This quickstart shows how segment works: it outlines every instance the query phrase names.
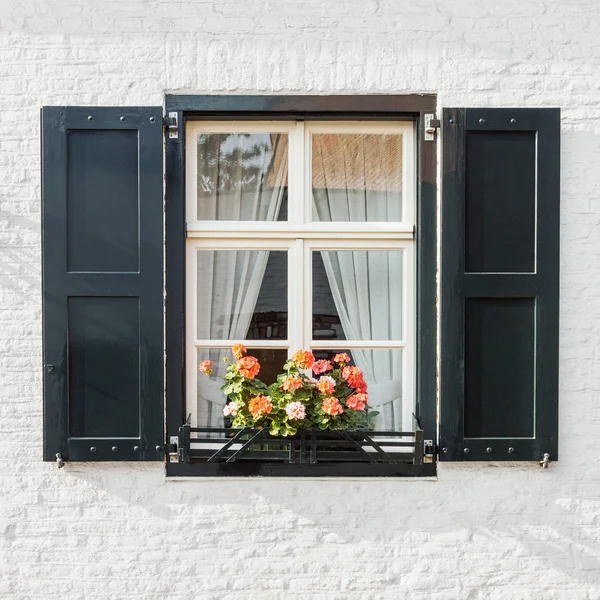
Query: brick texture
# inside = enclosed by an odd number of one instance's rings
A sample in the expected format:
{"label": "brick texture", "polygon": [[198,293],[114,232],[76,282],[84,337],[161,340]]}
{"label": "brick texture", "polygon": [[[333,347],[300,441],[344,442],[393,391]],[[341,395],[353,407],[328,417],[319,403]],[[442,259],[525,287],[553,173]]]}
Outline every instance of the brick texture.
{"label": "brick texture", "polygon": [[[600,600],[600,402],[600,48],[600,17],[597,0],[504,0],[498,3],[457,0],[130,0],[6,0],[0,4],[0,518],[0,599],[257,599],[572,600]],[[535,465],[442,465],[437,481],[166,480],[161,465],[70,464],[61,470],[42,461],[39,106],[46,104],[121,105],[162,104],[165,92],[208,93],[368,93],[437,92],[441,106],[560,106],[563,110],[561,261],[560,461],[544,472]]]}

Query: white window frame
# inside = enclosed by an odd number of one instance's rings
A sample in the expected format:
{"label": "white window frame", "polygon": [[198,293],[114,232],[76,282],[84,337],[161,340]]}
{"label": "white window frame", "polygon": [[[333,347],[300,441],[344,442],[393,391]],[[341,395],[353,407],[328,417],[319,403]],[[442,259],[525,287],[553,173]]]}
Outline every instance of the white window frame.
{"label": "white window frame", "polygon": [[[299,348],[313,349],[402,348],[403,399],[413,399],[403,403],[402,421],[404,429],[411,429],[416,396],[416,253],[414,234],[417,187],[415,124],[409,121],[229,121],[189,121],[186,128],[186,382],[187,412],[192,414],[192,425],[196,423],[197,373],[197,348],[228,348],[240,341],[257,348],[288,348],[288,357]],[[403,339],[394,341],[344,340],[312,340],[312,275],[311,254],[313,250],[402,250],[403,254]],[[212,250],[286,250],[288,254],[288,338],[284,340],[197,340],[197,271],[196,254],[199,249]],[[403,140],[403,167],[402,182],[403,218],[401,222],[312,222],[312,180],[311,165],[312,137],[313,133],[400,133]],[[288,133],[288,222],[196,220],[197,200],[197,134],[202,133],[255,133]]]}

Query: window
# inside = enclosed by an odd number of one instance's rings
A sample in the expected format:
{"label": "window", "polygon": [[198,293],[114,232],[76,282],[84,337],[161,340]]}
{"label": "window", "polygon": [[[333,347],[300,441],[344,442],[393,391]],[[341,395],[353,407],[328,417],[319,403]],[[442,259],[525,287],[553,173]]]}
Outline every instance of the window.
{"label": "window", "polygon": [[[270,384],[289,356],[299,348],[309,348],[317,358],[329,358],[344,350],[363,371],[371,392],[371,406],[380,413],[376,418],[376,430],[412,431],[415,408],[415,270],[414,231],[416,196],[415,136],[413,122],[308,121],[250,122],[239,121],[191,122],[186,128],[186,316],[187,408],[193,426],[224,427],[223,408],[226,399],[220,389],[225,369],[224,358],[233,344],[241,341],[262,364],[261,379]],[[216,363],[211,379],[198,373],[197,364],[208,358]]]}
{"label": "window", "polygon": [[[558,382],[560,109],[444,109],[437,124],[435,95],[394,96],[167,96],[165,122],[162,107],[43,107],[42,114],[44,461],[165,461],[168,475],[421,476],[435,474],[437,460],[540,460],[546,452],[556,461],[558,450]],[[289,353],[302,346],[321,356],[342,350],[350,353],[369,379],[372,403],[380,409],[378,428],[411,431],[413,453],[387,462],[379,452],[377,459],[308,460],[290,444],[287,464],[269,462],[268,456],[245,462],[195,461],[186,441],[188,415],[206,430],[222,425],[222,398],[215,380],[198,380],[195,368],[204,355],[219,358],[235,341],[242,341],[263,363],[262,379],[272,379]],[[439,147],[441,187],[437,174]],[[425,447],[431,462],[422,460]]]}

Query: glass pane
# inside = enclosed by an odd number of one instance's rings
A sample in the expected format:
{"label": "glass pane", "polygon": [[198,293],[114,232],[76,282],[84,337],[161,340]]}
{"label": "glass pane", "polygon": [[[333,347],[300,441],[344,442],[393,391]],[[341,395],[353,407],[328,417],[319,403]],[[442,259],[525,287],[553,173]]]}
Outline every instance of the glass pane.
{"label": "glass pane", "polygon": [[199,133],[197,139],[197,159],[198,197],[197,220],[274,221],[287,218],[287,190],[288,168],[288,135],[280,133]]}
{"label": "glass pane", "polygon": [[312,177],[313,199],[313,221],[380,222],[402,222],[402,134],[351,134],[312,134]]}
{"label": "glass pane", "polygon": [[[223,411],[227,398],[220,389],[222,385],[227,366],[222,358],[227,357],[233,361],[231,349],[197,348],[197,361],[198,365],[205,360],[210,360],[214,362],[213,371],[210,376],[198,371],[197,378],[196,418],[197,426],[204,427],[223,427],[227,426]],[[255,349],[247,346],[247,354],[257,357],[261,367],[257,377],[266,384],[273,383],[276,379],[276,375],[283,370],[283,366],[287,359],[288,350],[284,348],[278,349]],[[194,412],[190,406],[190,412]],[[195,400],[190,398],[190,402]]]}
{"label": "glass pane", "polygon": [[362,251],[313,251],[312,256],[312,285],[313,339],[352,340],[402,340],[403,286],[403,250],[384,251],[374,250]]}
{"label": "glass pane", "polygon": [[[347,365],[358,366],[363,372],[365,381],[368,385],[369,409],[380,413],[375,417],[374,426],[376,430],[403,431],[403,415],[410,414],[414,411],[414,402],[413,398],[407,399],[411,404],[410,408],[403,406],[403,390],[402,371],[403,349],[370,349],[339,350],[332,350],[312,349],[316,359],[323,359],[332,361],[337,354],[344,353],[348,354],[351,360]],[[412,430],[411,423],[404,423],[404,427]]]}
{"label": "glass pane", "polygon": [[287,339],[288,306],[287,251],[247,250],[198,250],[197,255],[197,339],[230,340],[257,339]]}

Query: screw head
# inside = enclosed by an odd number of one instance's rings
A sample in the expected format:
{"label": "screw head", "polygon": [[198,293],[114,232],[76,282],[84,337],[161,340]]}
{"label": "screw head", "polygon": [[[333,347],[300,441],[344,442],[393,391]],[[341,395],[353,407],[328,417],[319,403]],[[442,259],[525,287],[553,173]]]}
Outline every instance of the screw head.
{"label": "screw head", "polygon": [[517,122],[515,118],[511,118],[510,121],[511,124],[516,124],[516,122]]}
{"label": "screw head", "polygon": [[133,449],[135,450],[133,451],[139,452],[140,450],[140,446],[135,445]]}
{"label": "screw head", "polygon": [[492,452],[492,448],[491,447],[487,447],[486,449],[486,453],[488,453],[488,454]]}
{"label": "screw head", "polygon": [[95,446],[91,446],[93,447],[90,447],[90,451],[94,453],[98,450],[97,449]]}
{"label": "screw head", "polygon": [[447,447],[443,447],[442,450],[443,453],[447,453],[448,451]]}
{"label": "screw head", "polygon": [[484,124],[486,123],[485,119],[481,118],[480,117],[479,122],[480,124]]}
{"label": "screw head", "polygon": [[509,447],[508,449],[508,453],[512,454],[513,452],[514,454],[514,447]]}
{"label": "screw head", "polygon": [[163,451],[162,450],[162,446],[158,445],[156,445],[155,448],[157,452]]}
{"label": "screw head", "polygon": [[113,446],[112,449],[113,452],[117,452],[118,451],[118,447],[117,446]]}
{"label": "screw head", "polygon": [[93,116],[91,115],[90,115],[87,117],[88,121],[92,121],[93,120]]}
{"label": "screw head", "polygon": [[125,117],[123,116],[121,116],[120,119],[121,122],[125,121]]}
{"label": "screw head", "polygon": [[454,124],[454,119],[449,119],[449,124]]}
{"label": "screw head", "polygon": [[468,454],[470,452],[469,448],[464,448],[463,452],[464,454]]}
{"label": "screw head", "polygon": [[150,117],[149,120],[152,123],[156,122],[155,121],[155,117]]}

